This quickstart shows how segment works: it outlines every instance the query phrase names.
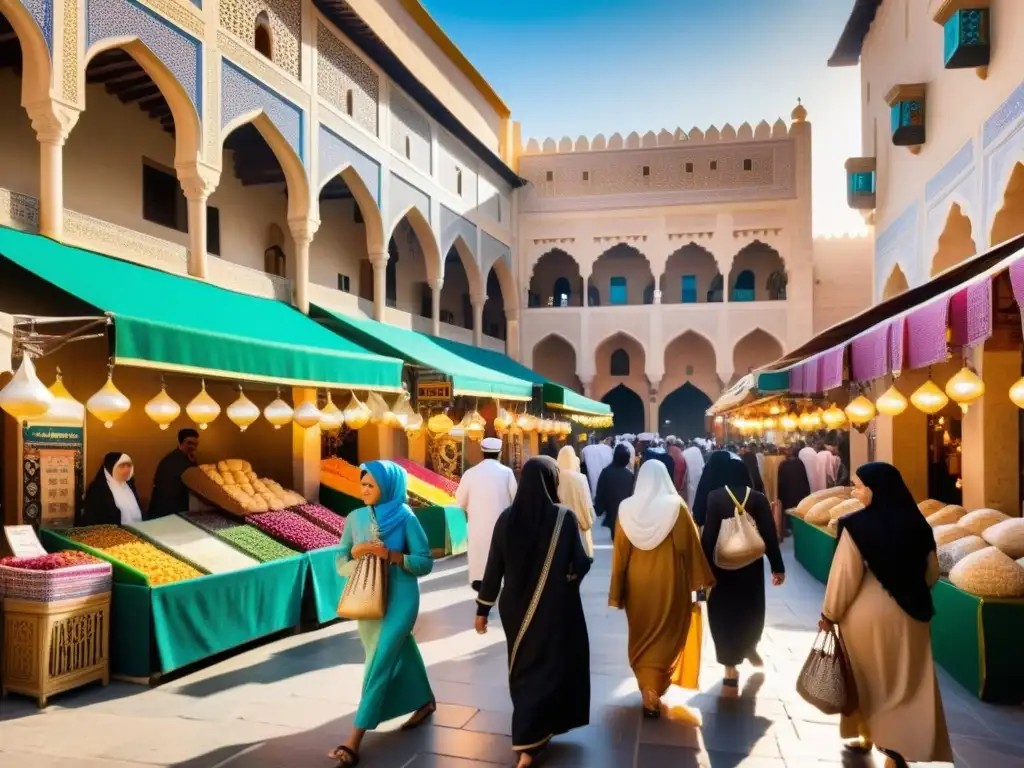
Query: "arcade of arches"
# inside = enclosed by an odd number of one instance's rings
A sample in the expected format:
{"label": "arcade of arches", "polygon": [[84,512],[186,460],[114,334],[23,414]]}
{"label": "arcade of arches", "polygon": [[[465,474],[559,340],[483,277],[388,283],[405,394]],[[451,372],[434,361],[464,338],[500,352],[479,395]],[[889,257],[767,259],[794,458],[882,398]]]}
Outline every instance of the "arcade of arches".
{"label": "arcade of arches", "polygon": [[684,332],[667,344],[663,353],[663,372],[659,378],[652,377],[646,351],[640,342],[624,332],[615,333],[598,344],[594,355],[593,378],[586,382],[581,379],[578,355],[572,344],[557,333],[549,335],[533,346],[532,367],[542,375],[572,389],[608,403],[615,413],[615,432],[622,433],[653,431],[685,437],[704,436],[708,430],[706,411],[728,386],[751,370],[779,358],[784,352],[779,341],[758,327],[737,341],[732,350],[732,376],[727,382],[720,378],[714,346],[708,339],[694,331]]}

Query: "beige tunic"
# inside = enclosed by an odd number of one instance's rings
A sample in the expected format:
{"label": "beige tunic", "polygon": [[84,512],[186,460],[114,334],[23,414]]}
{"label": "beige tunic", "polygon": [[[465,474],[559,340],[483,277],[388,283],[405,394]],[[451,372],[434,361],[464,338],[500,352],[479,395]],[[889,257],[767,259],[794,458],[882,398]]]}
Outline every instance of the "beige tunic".
{"label": "beige tunic", "polygon": [[[848,652],[857,687],[859,710],[854,716],[841,718],[840,729],[843,738],[865,737],[881,748],[893,750],[910,762],[951,762],[953,758],[932,656],[929,624],[915,620],[905,613],[871,573],[851,536],[842,535],[830,571],[822,614],[838,624]],[[936,555],[931,554],[927,576],[929,584],[937,582],[939,571]]]}

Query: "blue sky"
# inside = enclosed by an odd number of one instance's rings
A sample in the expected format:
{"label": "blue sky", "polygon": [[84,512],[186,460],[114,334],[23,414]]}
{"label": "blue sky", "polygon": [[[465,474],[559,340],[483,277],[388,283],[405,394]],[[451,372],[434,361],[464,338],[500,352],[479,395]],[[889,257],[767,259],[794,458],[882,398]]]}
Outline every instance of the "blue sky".
{"label": "blue sky", "polygon": [[620,133],[698,128],[788,119],[800,96],[813,126],[814,229],[817,235],[864,230],[860,215],[846,207],[844,160],[860,154],[859,75],[858,68],[829,69],[826,65],[854,0],[518,0],[503,3],[492,0],[421,0],[429,11],[508,104],[515,119],[523,123],[523,139]]}

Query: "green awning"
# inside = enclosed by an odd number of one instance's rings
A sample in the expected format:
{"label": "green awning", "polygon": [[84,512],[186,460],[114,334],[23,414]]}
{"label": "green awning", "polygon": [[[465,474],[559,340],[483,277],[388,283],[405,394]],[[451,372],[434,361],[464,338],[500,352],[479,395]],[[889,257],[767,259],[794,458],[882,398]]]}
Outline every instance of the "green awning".
{"label": "green awning", "polygon": [[477,364],[532,383],[542,388],[543,401],[548,406],[587,415],[609,415],[612,411],[607,404],[587,398],[562,385],[548,379],[504,354],[488,349],[477,347],[446,339],[435,339],[438,343],[458,355]]}
{"label": "green awning", "polygon": [[44,237],[0,228],[0,256],[114,318],[114,352],[116,364],[194,374],[287,385],[386,390],[401,389],[402,361],[378,356],[324,328],[294,308],[278,301],[245,295],[204,282],[63,245]]}
{"label": "green awning", "polygon": [[311,310],[313,317],[324,320],[327,327],[344,337],[372,351],[385,355],[398,357],[410,363],[435,370],[452,378],[453,394],[463,396],[495,397],[518,400],[529,400],[532,395],[532,382],[505,373],[465,358],[447,348],[447,343],[433,336],[364,318],[343,315],[319,306],[313,306]]}
{"label": "green awning", "polygon": [[748,374],[744,376],[722,394],[708,410],[706,414],[714,416],[735,408],[758,398],[787,392],[789,385],[789,374],[785,371],[762,371]]}

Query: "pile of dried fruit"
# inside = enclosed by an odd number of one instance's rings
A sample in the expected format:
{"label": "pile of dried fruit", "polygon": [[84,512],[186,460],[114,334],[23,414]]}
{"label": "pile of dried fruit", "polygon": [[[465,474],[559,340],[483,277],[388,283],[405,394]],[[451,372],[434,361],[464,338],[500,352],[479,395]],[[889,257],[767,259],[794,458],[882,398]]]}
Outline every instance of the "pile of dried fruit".
{"label": "pile of dried fruit", "polygon": [[296,556],[297,552],[284,546],[254,527],[247,525],[239,525],[232,528],[217,531],[216,535],[231,544],[244,553],[263,563]]}
{"label": "pile of dried fruit", "polygon": [[223,530],[239,527],[243,524],[237,522],[214,512],[206,511],[192,511],[183,513],[183,517],[190,522],[211,533],[217,533]]}
{"label": "pile of dried fruit", "polygon": [[152,586],[164,585],[199,577],[203,575],[200,571],[137,537],[125,530],[114,526],[96,526],[98,527],[73,529],[65,533],[68,537],[82,544],[100,551],[114,559],[141,572]]}
{"label": "pile of dried fruit", "polygon": [[327,531],[340,537],[344,534],[345,518],[319,504],[303,504],[290,509]]}
{"label": "pile of dried fruit", "polygon": [[41,571],[50,571],[85,565],[107,564],[105,562],[88,553],[76,550],[66,550],[41,556],[30,558],[4,557],[0,559],[0,565],[24,570]]}
{"label": "pile of dried fruit", "polygon": [[304,552],[336,545],[340,542],[340,536],[326,531],[295,512],[281,511],[247,516],[247,521],[255,525],[265,532],[289,546]]}
{"label": "pile of dried fruit", "polygon": [[355,498],[360,498],[361,493],[360,484],[360,468],[337,457],[329,457],[321,461],[321,483],[336,491]]}
{"label": "pile of dried fruit", "polygon": [[458,483],[451,480],[426,468],[421,465],[404,458],[397,458],[393,460],[405,469],[410,477],[410,479],[414,477],[443,491],[453,498],[457,490]]}

